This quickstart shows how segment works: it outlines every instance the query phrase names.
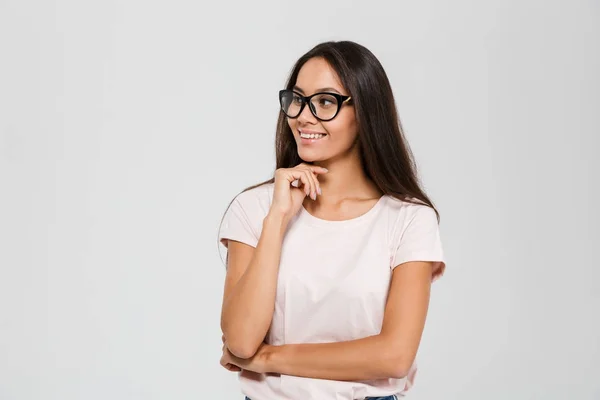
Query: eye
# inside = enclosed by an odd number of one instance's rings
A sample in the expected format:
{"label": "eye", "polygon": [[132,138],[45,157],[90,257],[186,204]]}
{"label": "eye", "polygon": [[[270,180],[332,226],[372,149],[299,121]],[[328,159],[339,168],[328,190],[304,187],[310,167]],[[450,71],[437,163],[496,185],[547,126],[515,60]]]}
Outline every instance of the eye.
{"label": "eye", "polygon": [[337,100],[334,96],[326,94],[324,94],[319,96],[315,99],[316,101],[317,106],[324,109],[333,107],[337,106]]}
{"label": "eye", "polygon": [[295,94],[294,95],[292,99],[292,102],[299,105],[300,104],[302,103],[303,99],[299,96]]}

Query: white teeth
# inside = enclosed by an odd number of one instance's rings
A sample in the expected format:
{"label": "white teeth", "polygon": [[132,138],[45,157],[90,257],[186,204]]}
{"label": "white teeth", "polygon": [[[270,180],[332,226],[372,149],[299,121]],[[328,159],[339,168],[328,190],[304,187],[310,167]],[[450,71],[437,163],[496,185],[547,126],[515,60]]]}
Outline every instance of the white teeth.
{"label": "white teeth", "polygon": [[302,138],[309,139],[319,139],[325,136],[324,134],[314,134],[300,133],[300,135]]}

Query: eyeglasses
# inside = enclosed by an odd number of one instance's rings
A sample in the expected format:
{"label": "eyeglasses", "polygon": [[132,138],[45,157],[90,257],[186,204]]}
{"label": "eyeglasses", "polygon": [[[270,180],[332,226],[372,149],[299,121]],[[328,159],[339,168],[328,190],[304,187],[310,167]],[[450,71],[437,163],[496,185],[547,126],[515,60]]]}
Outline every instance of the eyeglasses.
{"label": "eyeglasses", "polygon": [[350,100],[352,96],[341,95],[336,93],[324,92],[315,93],[309,96],[304,96],[299,93],[292,90],[279,90],[279,98],[281,109],[288,118],[297,118],[302,112],[307,103],[311,112],[319,121],[329,121],[336,117],[343,104]]}

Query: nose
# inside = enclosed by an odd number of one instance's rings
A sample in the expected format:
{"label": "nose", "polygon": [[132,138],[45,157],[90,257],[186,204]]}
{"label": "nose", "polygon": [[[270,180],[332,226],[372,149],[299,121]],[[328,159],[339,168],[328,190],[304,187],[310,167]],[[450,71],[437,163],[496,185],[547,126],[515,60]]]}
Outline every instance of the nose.
{"label": "nose", "polygon": [[297,118],[300,123],[308,123],[315,124],[318,122],[314,115],[312,113],[310,109],[310,105],[311,104],[307,103],[300,114]]}

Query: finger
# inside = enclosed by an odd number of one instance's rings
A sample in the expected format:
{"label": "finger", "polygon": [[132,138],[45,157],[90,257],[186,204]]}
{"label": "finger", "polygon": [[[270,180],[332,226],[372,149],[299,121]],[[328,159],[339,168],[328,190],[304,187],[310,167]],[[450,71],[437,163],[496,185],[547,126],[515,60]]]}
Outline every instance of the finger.
{"label": "finger", "polygon": [[314,185],[309,173],[310,171],[307,164],[300,164],[299,165],[289,170],[295,178],[298,179],[303,183],[304,187],[304,191],[306,196],[313,196],[312,194],[314,191]]}
{"label": "finger", "polygon": [[315,183],[316,189],[316,191],[318,195],[322,195],[322,192],[319,179],[318,180],[318,175],[314,173],[312,173],[312,176]]}
{"label": "finger", "polygon": [[229,363],[223,355],[220,360],[220,365],[224,367],[225,368],[227,368],[227,366]]}
{"label": "finger", "polygon": [[307,169],[310,173],[309,175],[312,181],[314,189],[315,196],[312,198],[316,200],[316,195],[321,195],[322,193],[319,180],[318,175],[313,172],[311,168]]}
{"label": "finger", "polygon": [[[319,195],[323,194],[320,187],[320,183],[318,179],[318,175],[327,173],[328,171],[326,168],[303,163],[298,166],[300,167],[304,167],[311,172],[310,176],[313,184],[315,195]],[[315,198],[316,196],[312,198],[316,199]]]}
{"label": "finger", "polygon": [[300,174],[297,170],[293,169],[288,169],[282,168],[276,170],[275,175],[275,182],[279,182],[288,181],[291,186],[296,188],[300,188]]}
{"label": "finger", "polygon": [[328,171],[326,168],[314,165],[306,164],[302,164],[300,165],[304,165],[310,169],[313,173],[318,174],[324,174],[328,172]]}
{"label": "finger", "polygon": [[229,371],[233,372],[237,372],[241,371],[241,368],[233,364],[225,362],[222,362],[221,365],[226,369]]}
{"label": "finger", "polygon": [[294,180],[298,180],[302,182],[303,186],[302,190],[305,192],[306,196],[310,196],[311,187],[311,183],[306,173],[305,174],[306,170],[295,169],[291,169],[290,172],[290,177]]}
{"label": "finger", "polygon": [[302,179],[301,179],[304,184],[304,187],[306,195],[312,197],[313,187],[312,179],[310,177],[308,169],[301,169],[300,171],[302,175]]}
{"label": "finger", "polygon": [[315,184],[316,190],[316,194],[318,195],[322,195],[321,185],[319,180],[319,176],[312,171],[311,172],[313,173],[311,173],[313,180]]}
{"label": "finger", "polygon": [[235,365],[231,363],[232,360],[229,354],[228,355],[228,351],[224,351],[222,356],[220,359],[220,363],[223,367],[228,368],[227,366],[230,365]]}
{"label": "finger", "polygon": [[241,371],[241,368],[233,364],[229,363],[224,367],[230,371],[234,372],[238,372]]}
{"label": "finger", "polygon": [[310,169],[306,169],[305,172],[307,179],[310,183],[310,197],[314,200],[316,200],[317,186],[314,175]]}

